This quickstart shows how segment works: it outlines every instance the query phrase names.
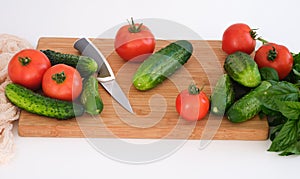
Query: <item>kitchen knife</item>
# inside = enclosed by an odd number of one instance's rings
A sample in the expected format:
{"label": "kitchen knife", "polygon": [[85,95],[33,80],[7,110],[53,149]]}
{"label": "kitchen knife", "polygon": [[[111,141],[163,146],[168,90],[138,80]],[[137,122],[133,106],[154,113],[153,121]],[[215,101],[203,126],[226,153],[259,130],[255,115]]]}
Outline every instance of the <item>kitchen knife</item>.
{"label": "kitchen knife", "polygon": [[123,107],[128,111],[133,114],[133,111],[129,101],[124,93],[118,84],[115,79],[115,76],[108,62],[104,56],[98,49],[89,39],[85,38],[81,38],[74,43],[74,48],[81,52],[82,56],[87,56],[94,59],[97,63],[99,67],[97,79],[100,83],[111,96]]}

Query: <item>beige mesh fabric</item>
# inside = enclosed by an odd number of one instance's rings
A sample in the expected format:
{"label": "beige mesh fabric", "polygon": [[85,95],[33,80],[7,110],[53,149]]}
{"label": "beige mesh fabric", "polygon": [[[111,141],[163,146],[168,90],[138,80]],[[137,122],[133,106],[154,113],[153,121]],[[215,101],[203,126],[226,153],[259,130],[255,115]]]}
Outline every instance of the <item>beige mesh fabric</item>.
{"label": "beige mesh fabric", "polygon": [[12,35],[6,34],[0,34],[0,164],[7,163],[14,153],[14,143],[12,131],[13,126],[12,122],[18,119],[20,112],[18,108],[11,104],[5,95],[5,86],[11,82],[8,76],[7,70],[8,64],[13,55],[23,49],[30,48],[34,48],[30,43],[23,39]]}
{"label": "beige mesh fabric", "polygon": [[0,136],[0,164],[4,164],[8,162],[13,156],[14,152],[14,146],[13,135],[11,131],[13,126],[11,123],[5,123],[5,124],[0,126],[0,131],[1,129],[2,133]]}
{"label": "beige mesh fabric", "polygon": [[13,35],[7,34],[0,34],[0,54],[5,53],[9,53],[14,54],[19,51],[23,49],[29,48],[33,48],[31,44],[27,41],[26,40]]}
{"label": "beige mesh fabric", "polygon": [[7,66],[9,61],[13,55],[10,53],[3,53],[1,54],[0,55],[0,84],[4,82],[5,80],[6,78],[7,80]]}

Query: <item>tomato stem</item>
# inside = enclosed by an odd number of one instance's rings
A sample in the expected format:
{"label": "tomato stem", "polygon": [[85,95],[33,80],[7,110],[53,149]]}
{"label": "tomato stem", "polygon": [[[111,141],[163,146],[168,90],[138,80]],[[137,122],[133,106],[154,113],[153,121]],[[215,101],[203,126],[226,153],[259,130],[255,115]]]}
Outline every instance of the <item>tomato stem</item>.
{"label": "tomato stem", "polygon": [[251,29],[249,33],[250,33],[251,37],[255,40],[259,40],[260,41],[264,44],[269,43],[269,42],[261,37],[257,37],[258,35],[256,31],[258,30],[258,28],[256,29]]}
{"label": "tomato stem", "polygon": [[58,73],[52,75],[52,79],[58,84],[60,84],[64,82],[66,78],[66,76],[63,70],[62,72]]}
{"label": "tomato stem", "polygon": [[260,41],[264,44],[270,43],[268,41],[260,37],[259,37],[256,39]]}
{"label": "tomato stem", "polygon": [[194,83],[191,83],[188,88],[188,90],[189,94],[194,95],[196,95],[200,93],[200,92],[203,88],[203,86],[200,90]]}
{"label": "tomato stem", "polygon": [[257,34],[256,30],[259,30],[257,29],[250,29],[250,32],[249,32],[252,38],[255,40],[257,36]]}
{"label": "tomato stem", "polygon": [[277,55],[277,51],[274,46],[273,46],[271,50],[269,50],[267,57],[268,60],[273,61],[276,59]]}
{"label": "tomato stem", "polygon": [[133,18],[131,16],[131,22],[128,21],[130,20],[127,20],[130,26],[129,29],[128,27],[129,32],[133,33],[137,33],[141,31],[141,26],[142,28],[143,23],[142,23],[137,26],[134,22]]}
{"label": "tomato stem", "polygon": [[28,65],[31,61],[32,60],[28,57],[18,57],[18,61],[23,65],[21,66],[25,66]]}

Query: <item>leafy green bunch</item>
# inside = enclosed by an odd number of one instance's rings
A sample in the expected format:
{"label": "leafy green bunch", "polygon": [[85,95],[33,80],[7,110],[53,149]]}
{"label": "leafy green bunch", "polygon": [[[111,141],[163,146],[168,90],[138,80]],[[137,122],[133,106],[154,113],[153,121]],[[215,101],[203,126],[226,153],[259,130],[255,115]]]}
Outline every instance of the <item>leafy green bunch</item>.
{"label": "leafy green bunch", "polygon": [[268,151],[276,152],[280,152],[279,156],[280,155],[284,156],[291,155],[300,155],[300,100],[299,102],[300,94],[299,88],[300,76],[300,54],[294,54],[294,62],[293,69],[288,77],[283,81],[277,81],[271,80],[272,86],[262,94],[258,98],[261,102],[263,106],[262,113],[264,115],[268,115],[269,123],[272,128],[270,135],[270,139],[273,141]]}

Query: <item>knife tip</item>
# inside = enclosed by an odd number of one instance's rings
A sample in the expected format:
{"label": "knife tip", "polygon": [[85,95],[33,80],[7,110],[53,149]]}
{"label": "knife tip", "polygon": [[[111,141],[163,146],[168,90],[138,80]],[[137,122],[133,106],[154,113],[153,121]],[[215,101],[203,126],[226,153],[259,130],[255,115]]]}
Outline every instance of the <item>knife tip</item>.
{"label": "knife tip", "polygon": [[127,112],[128,110],[131,114],[135,114],[131,106],[128,108],[127,107]]}

